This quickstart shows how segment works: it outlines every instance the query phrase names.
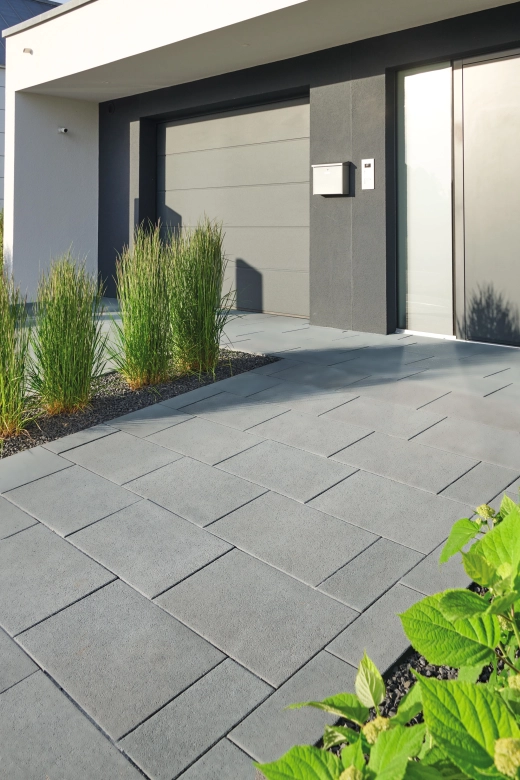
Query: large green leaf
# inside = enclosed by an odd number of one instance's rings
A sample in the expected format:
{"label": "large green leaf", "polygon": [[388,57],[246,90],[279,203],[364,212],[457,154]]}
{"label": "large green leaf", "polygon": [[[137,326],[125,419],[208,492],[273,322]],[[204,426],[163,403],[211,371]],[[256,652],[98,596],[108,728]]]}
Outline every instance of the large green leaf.
{"label": "large green leaf", "polygon": [[421,689],[419,685],[415,683],[409,692],[401,700],[398,706],[397,713],[392,719],[392,723],[397,723],[404,726],[405,725],[422,710],[422,700]]}
{"label": "large green leaf", "polygon": [[466,620],[448,621],[441,612],[440,603],[443,593],[427,597],[414,605],[400,616],[404,630],[413,647],[431,663],[439,665],[447,665],[457,667],[489,663],[495,657],[494,650],[500,640],[500,630],[497,617],[489,615],[476,616]]}
{"label": "large green leaf", "polygon": [[360,739],[356,744],[350,745],[342,750],[341,755],[341,760],[342,766],[346,769],[353,766],[361,771],[365,769],[365,764],[364,751]]}
{"label": "large green leaf", "polygon": [[463,547],[479,533],[481,527],[481,523],[477,521],[473,521],[467,518],[463,518],[455,523],[452,528],[449,536],[443,548],[439,561],[441,564],[447,562],[452,556],[461,551]]}
{"label": "large green leaf", "polygon": [[444,780],[442,773],[433,765],[426,765],[422,762],[417,762],[409,761],[406,767],[405,780]]}
{"label": "large green leaf", "polygon": [[362,726],[368,718],[369,713],[369,709],[362,704],[356,695],[348,693],[343,693],[335,696],[329,697],[321,701],[310,701],[291,705],[286,709],[297,709],[308,706],[312,707],[334,714],[352,721]]}
{"label": "large green leaf", "polygon": [[339,758],[330,752],[307,746],[296,746],[277,761],[266,764],[254,764],[263,774],[269,780],[338,780],[341,768]]}
{"label": "large green leaf", "polygon": [[507,494],[504,494],[500,507],[500,516],[504,519],[512,512],[517,508],[516,502],[511,499]]}
{"label": "large green leaf", "polygon": [[443,616],[451,622],[456,620],[468,618],[486,612],[488,605],[486,601],[479,595],[471,591],[464,589],[454,589],[445,591],[439,603]]}
{"label": "large green leaf", "polygon": [[463,682],[476,683],[481,675],[483,667],[481,664],[478,664],[474,666],[463,666],[459,668],[457,678],[458,681]]}
{"label": "large green leaf", "polygon": [[382,677],[378,669],[365,652],[359,666],[355,682],[355,688],[358,698],[362,704],[369,708],[378,707],[383,700],[386,694],[386,688]]}
{"label": "large green leaf", "polygon": [[499,524],[474,545],[472,552],[482,555],[496,571],[505,564],[509,564],[515,573],[518,569],[520,558],[520,507],[515,506],[514,510]]}
{"label": "large green leaf", "polygon": [[438,746],[434,746],[420,763],[425,767],[430,766],[436,769],[442,776],[446,780],[466,780],[467,776],[454,764],[445,756]]}
{"label": "large green leaf", "polygon": [[488,562],[484,556],[475,550],[475,546],[467,553],[462,553],[462,559],[464,568],[467,575],[478,584],[484,587],[491,587],[497,578],[496,569]]}
{"label": "large green leaf", "polygon": [[509,613],[510,607],[516,603],[520,597],[520,592],[514,591],[506,595],[495,598],[492,603],[488,606],[487,611],[488,614],[496,614],[494,615]]}
{"label": "large green leaf", "polygon": [[323,747],[326,749],[339,745],[347,743],[353,745],[362,740],[362,733],[346,727],[337,725],[330,726],[326,725],[323,738]]}
{"label": "large green leaf", "polygon": [[396,725],[391,729],[380,734],[371,752],[368,768],[377,775],[378,780],[383,777],[387,780],[399,780],[404,777],[409,759],[417,756],[421,749],[424,740],[425,730],[424,724],[411,727]]}
{"label": "large green leaf", "polygon": [[451,681],[441,681],[419,677],[419,682],[422,688],[425,722],[436,743],[453,763],[474,780],[484,780],[490,777],[502,777],[494,765],[494,752],[495,742],[498,738],[511,737],[518,737],[520,733],[513,716],[499,696],[483,685]]}

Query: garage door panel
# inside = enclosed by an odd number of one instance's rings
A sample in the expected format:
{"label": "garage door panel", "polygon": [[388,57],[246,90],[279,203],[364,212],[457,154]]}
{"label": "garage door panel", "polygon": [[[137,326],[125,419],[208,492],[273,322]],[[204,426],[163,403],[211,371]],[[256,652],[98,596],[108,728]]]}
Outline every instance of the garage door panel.
{"label": "garage door panel", "polygon": [[160,125],[158,129],[158,151],[160,155],[191,151],[237,146],[247,144],[263,143],[287,139],[309,137],[310,133],[309,106],[307,101],[299,101],[288,104],[275,104],[271,107],[258,107],[247,109],[239,114],[229,113],[206,117],[190,119],[181,122]]}
{"label": "garage door panel", "polygon": [[168,155],[159,160],[158,173],[158,190],[167,190],[166,183],[175,182],[175,189],[197,189],[232,186],[309,181],[309,138],[290,141],[282,141],[267,143]]}
{"label": "garage door panel", "polygon": [[244,227],[280,226],[309,227],[309,186],[307,182],[298,184],[268,185],[198,190],[172,190],[158,194],[158,215],[164,224],[177,224],[180,217],[183,226],[193,226],[206,214],[209,218],[221,220],[225,228],[229,226]]}
{"label": "garage door panel", "polygon": [[[236,307],[243,310],[264,311],[306,317],[309,311],[309,273],[299,272],[245,269],[230,263],[227,270],[224,286],[224,291],[235,290],[236,294]],[[286,294],[290,289],[290,297]]]}
{"label": "garage door panel", "polygon": [[261,270],[268,270],[309,271],[309,230],[305,227],[286,228],[288,227],[260,228],[255,229],[230,227],[225,230],[224,247],[229,263],[238,261],[253,268]]}

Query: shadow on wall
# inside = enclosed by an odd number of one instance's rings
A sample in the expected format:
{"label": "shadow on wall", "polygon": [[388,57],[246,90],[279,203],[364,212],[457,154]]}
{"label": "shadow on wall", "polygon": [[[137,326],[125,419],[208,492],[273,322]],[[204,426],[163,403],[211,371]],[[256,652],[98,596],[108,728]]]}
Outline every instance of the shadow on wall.
{"label": "shadow on wall", "polygon": [[510,301],[501,293],[496,291],[492,283],[488,283],[477,287],[476,291],[472,293],[467,302],[466,313],[466,338],[470,340],[497,342],[514,345],[520,345],[520,315],[518,306]]}
{"label": "shadow on wall", "polygon": [[259,311],[263,311],[263,283],[262,274],[241,258],[237,258],[236,263],[236,277],[235,281],[236,297],[236,308],[242,310]]}
{"label": "shadow on wall", "polygon": [[182,216],[177,212],[165,205],[160,211],[161,230],[161,234],[164,239],[170,231],[174,231],[181,230],[183,226]]}

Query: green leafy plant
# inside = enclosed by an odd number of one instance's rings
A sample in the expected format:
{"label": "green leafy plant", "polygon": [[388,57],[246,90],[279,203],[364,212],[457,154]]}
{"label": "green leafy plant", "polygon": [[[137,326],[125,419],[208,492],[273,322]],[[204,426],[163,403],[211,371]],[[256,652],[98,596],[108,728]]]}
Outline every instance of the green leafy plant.
{"label": "green leafy plant", "polygon": [[30,418],[26,405],[26,378],[29,344],[29,331],[27,320],[26,302],[10,276],[4,270],[0,275],[0,438],[6,438],[19,433],[26,425]]}
{"label": "green leafy plant", "polygon": [[92,398],[92,381],[102,373],[105,363],[105,348],[106,338],[102,335],[100,318],[103,312],[102,291],[96,277],[88,273],[83,262],[77,262],[70,252],[52,263],[48,273],[42,276],[38,288],[35,312],[35,328],[31,337],[34,358],[31,363],[29,373],[30,386],[47,412],[52,415],[64,412],[73,412],[86,406]]}

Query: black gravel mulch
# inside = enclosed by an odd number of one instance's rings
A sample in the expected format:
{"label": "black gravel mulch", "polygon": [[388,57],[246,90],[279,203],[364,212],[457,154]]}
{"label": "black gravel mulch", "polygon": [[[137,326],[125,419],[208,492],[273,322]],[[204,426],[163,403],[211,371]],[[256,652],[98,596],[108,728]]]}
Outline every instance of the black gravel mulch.
{"label": "black gravel mulch", "polygon": [[116,373],[107,374],[97,380],[95,393],[90,406],[80,412],[52,416],[42,414],[19,435],[0,441],[0,459],[28,449],[52,441],[115,418],[223,379],[243,373],[278,360],[277,358],[227,350],[222,350],[220,360],[214,375],[210,374],[181,376],[163,384],[134,391],[130,389],[122,377]]}

